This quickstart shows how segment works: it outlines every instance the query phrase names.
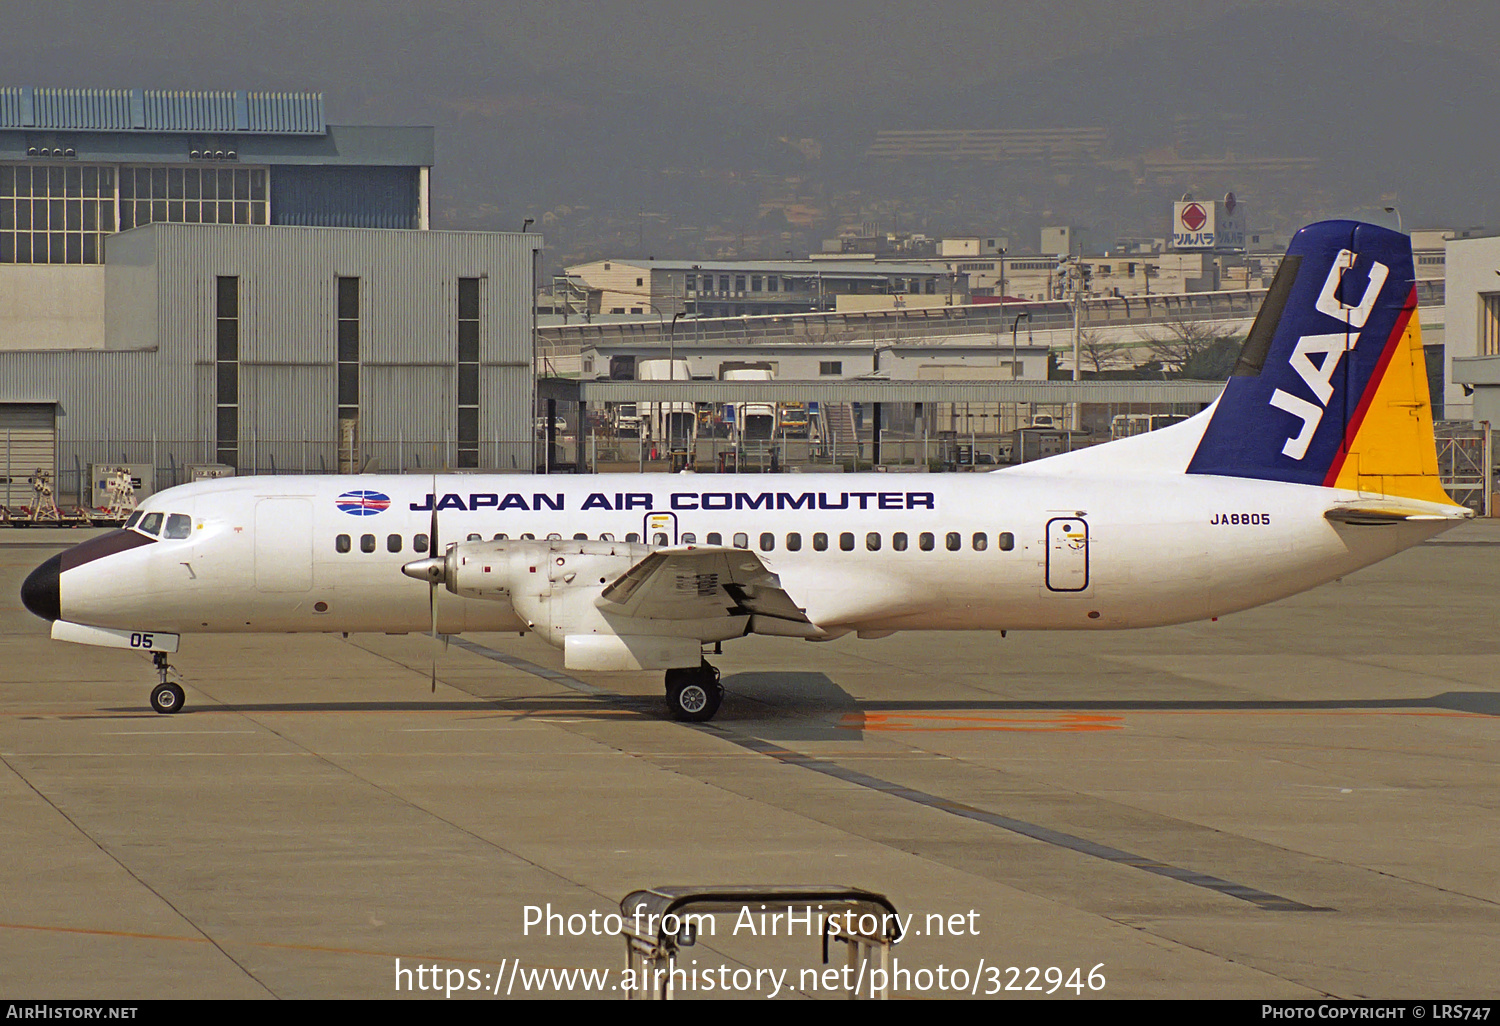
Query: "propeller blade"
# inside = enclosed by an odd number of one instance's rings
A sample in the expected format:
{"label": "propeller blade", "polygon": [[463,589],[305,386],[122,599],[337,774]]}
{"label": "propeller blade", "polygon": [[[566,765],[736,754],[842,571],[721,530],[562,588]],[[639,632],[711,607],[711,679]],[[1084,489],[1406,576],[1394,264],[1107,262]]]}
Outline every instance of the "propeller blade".
{"label": "propeller blade", "polygon": [[[432,479],[432,510],[430,520],[429,543],[429,560],[437,559],[441,550],[439,545],[437,507],[436,476],[434,471]],[[437,578],[429,576],[429,600],[432,640],[437,641],[437,623],[436,596]],[[436,685],[436,654],[432,654],[430,666],[431,693],[435,695]]]}

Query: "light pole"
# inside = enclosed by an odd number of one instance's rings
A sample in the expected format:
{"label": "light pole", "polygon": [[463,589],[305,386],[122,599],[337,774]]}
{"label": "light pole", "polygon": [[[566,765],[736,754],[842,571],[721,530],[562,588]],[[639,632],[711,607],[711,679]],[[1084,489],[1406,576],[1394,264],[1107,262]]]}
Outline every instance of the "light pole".
{"label": "light pole", "polygon": [[[669,327],[669,380],[675,383],[675,327],[678,319],[685,315],[685,310],[675,312]],[[673,415],[676,403],[674,402],[668,417],[668,447],[669,453],[674,449],[673,428]],[[692,434],[690,430],[684,444],[692,440]],[[690,380],[690,374],[686,377]]]}
{"label": "light pole", "polygon": [[1396,215],[1398,232],[1404,234],[1404,228],[1402,222],[1402,216],[1399,207],[1395,205],[1391,205],[1383,208],[1386,213],[1393,213]]}
{"label": "light pole", "polygon": [[1020,320],[1024,319],[1028,320],[1028,327],[1030,336],[1030,323],[1031,314],[1029,310],[1016,315],[1013,321],[1012,330],[1013,341],[1012,348],[1012,380],[1019,378],[1019,364],[1017,354],[1017,339],[1018,327]]}

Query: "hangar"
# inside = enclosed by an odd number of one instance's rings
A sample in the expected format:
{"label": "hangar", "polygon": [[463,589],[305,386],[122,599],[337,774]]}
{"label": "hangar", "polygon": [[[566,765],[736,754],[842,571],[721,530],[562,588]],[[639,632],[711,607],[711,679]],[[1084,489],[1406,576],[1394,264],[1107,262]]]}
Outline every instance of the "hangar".
{"label": "hangar", "polygon": [[91,464],[141,467],[146,491],[184,481],[194,468],[346,470],[424,466],[527,468],[530,460],[534,259],[542,238],[533,234],[428,231],[434,130],[426,127],[338,126],[326,122],[321,94],[0,88],[0,472],[0,505],[30,502],[29,475],[39,468],[56,472],[60,498],[87,500]]}

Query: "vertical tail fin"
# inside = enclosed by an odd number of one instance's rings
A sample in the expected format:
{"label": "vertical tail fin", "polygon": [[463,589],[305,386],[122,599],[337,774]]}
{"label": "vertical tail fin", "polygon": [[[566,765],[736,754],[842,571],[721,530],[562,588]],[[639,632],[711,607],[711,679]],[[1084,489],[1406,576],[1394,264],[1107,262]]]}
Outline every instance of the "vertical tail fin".
{"label": "vertical tail fin", "polygon": [[1240,358],[1189,465],[1188,472],[1301,483],[1454,505],[1439,484],[1430,400],[1416,304],[1413,261],[1409,237],[1380,227],[1349,221],[1327,221],[1298,231],[1251,329]]}

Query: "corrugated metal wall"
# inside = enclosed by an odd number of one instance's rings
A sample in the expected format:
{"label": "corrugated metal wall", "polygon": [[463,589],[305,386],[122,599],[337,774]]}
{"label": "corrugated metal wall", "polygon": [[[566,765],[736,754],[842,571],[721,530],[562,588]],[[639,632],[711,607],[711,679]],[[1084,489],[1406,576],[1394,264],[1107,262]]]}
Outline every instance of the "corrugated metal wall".
{"label": "corrugated metal wall", "polygon": [[[382,470],[449,463],[456,434],[455,364],[458,278],[481,280],[481,464],[527,470],[532,426],[531,284],[536,235],[238,226],[155,224],[112,239],[107,274],[109,340],[112,352],[0,353],[0,401],[60,402],[64,473],[73,453],[100,451],[96,458],[145,460],[153,437],[160,464],[205,461],[203,444],[215,436],[215,283],[221,274],[240,278],[240,453],[244,468],[299,470],[305,458],[313,471],[329,464],[335,441],[336,279],[360,278],[361,439]],[[154,268],[154,284],[143,289],[142,264]]]}
{"label": "corrugated metal wall", "polygon": [[191,132],[251,132],[259,134],[323,135],[326,131],[322,94],[277,92],[0,87],[0,128],[33,128],[47,130]]}
{"label": "corrugated metal wall", "polygon": [[31,477],[40,470],[55,474],[56,462],[55,406],[44,403],[0,403],[0,504],[10,507],[31,506],[36,502],[36,494],[30,483]]}
{"label": "corrugated metal wall", "polygon": [[290,166],[278,165],[270,169],[272,223],[282,225],[307,225],[323,227],[397,228],[417,228],[419,213],[419,169],[409,167]]}

